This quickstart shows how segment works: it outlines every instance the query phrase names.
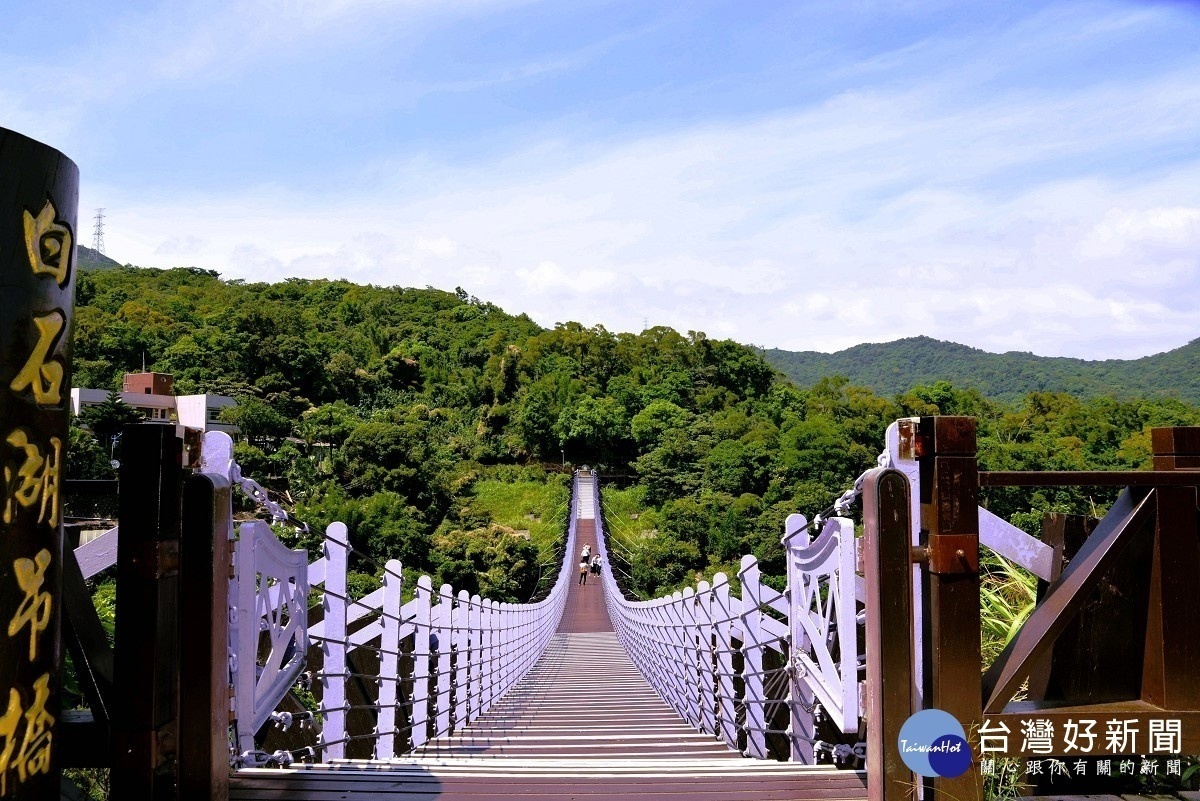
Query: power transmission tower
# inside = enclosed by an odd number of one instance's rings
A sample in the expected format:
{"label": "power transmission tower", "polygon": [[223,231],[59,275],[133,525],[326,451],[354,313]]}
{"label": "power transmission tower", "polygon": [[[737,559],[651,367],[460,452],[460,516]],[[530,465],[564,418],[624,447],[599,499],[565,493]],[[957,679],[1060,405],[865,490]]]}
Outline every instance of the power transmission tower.
{"label": "power transmission tower", "polygon": [[98,208],[94,220],[93,240],[92,249],[104,255],[104,235],[103,231],[104,213],[104,208]]}

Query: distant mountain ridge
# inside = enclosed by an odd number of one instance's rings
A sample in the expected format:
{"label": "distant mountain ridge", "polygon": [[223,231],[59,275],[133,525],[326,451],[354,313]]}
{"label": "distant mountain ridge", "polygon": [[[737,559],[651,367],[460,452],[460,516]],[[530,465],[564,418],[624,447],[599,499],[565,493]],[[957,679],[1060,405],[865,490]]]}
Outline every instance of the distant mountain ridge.
{"label": "distant mountain ridge", "polygon": [[1061,357],[1044,357],[1018,352],[996,354],[955,343],[920,336],[883,343],[862,344],[830,354],[811,351],[797,352],[773,349],[763,351],[767,362],[802,387],[811,386],[823,377],[836,374],[846,376],[851,382],[890,397],[916,386],[946,381],[959,388],[975,387],[986,397],[1013,402],[1032,391],[1064,391],[1081,397],[1112,396],[1119,398],[1175,396],[1192,403],[1200,402],[1200,338],[1174,350],[1134,360],[1091,361]]}
{"label": "distant mountain ridge", "polygon": [[121,263],[92,248],[82,245],[77,245],[77,250],[76,257],[79,268],[84,269],[106,269],[122,266]]}

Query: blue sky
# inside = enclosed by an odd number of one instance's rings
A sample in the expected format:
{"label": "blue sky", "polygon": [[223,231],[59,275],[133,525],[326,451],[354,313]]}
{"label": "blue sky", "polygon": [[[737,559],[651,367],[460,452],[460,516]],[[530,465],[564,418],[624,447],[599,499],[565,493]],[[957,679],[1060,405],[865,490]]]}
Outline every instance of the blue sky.
{"label": "blue sky", "polygon": [[246,281],[328,276],[381,285],[456,287],[548,325],[569,319],[627,332],[661,324],[768,347],[824,351],[921,334],[992,350],[1097,358],[1134,358],[1180,346],[1200,335],[1200,4],[1180,2],[695,2],[276,0],[101,4],[65,1],[47,15],[36,3],[10,8],[0,40],[0,124],[52,144],[77,161],[82,172],[80,242],[89,243],[92,210],[105,207],[107,254],[136,266],[201,266]]}

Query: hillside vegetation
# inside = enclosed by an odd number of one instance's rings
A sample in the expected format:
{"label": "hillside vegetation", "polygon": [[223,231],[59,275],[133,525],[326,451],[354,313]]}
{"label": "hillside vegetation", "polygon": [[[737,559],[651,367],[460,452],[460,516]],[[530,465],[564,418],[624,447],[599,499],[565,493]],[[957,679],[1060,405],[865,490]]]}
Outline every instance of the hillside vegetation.
{"label": "hillside vegetation", "polygon": [[1200,338],[1172,351],[1134,360],[1089,361],[1012,352],[996,354],[922,336],[878,344],[864,344],[831,354],[810,351],[796,352],[772,349],[764,351],[767,362],[800,385],[810,385],[826,375],[837,374],[848,377],[852,382],[889,396],[909,390],[913,385],[947,381],[959,387],[978,389],[983,396],[1012,403],[1034,391],[1059,391],[1082,397],[1110,396],[1125,399],[1144,397],[1177,397],[1192,403],[1200,402]]}
{"label": "hillside vegetation", "polygon": [[[559,544],[569,466],[586,464],[629,477],[630,489],[610,495],[624,574],[632,592],[653,596],[715,569],[729,569],[745,551],[757,554],[768,577],[784,575],[779,537],[787,514],[820,512],[877,459],[888,423],[901,416],[969,413],[980,418],[980,465],[998,469],[1142,468],[1149,463],[1148,427],[1200,423],[1200,408],[1174,397],[1073,397],[1052,385],[1009,402],[990,401],[979,388],[948,383],[938,370],[922,372],[898,390],[880,394],[832,372],[795,384],[776,373],[757,351],[733,342],[657,326],[635,335],[565,322],[549,330],[461,291],[388,288],[325,280],[291,280],[276,284],[224,281],[209,271],[114,268],[80,273],[75,336],[75,386],[117,388],[124,372],[142,367],[173,374],[180,393],[203,391],[234,395],[240,403],[231,418],[242,429],[237,455],[245,470],[294,505],[298,517],[318,527],[338,518],[349,524],[363,584],[372,583],[389,557],[465,589],[523,602],[545,588],[544,567]],[[1089,511],[1102,508],[1111,498],[1073,488],[991,491],[985,501],[996,511],[1035,531],[1042,510]],[[105,470],[108,451],[77,430],[70,459],[74,475]]]}

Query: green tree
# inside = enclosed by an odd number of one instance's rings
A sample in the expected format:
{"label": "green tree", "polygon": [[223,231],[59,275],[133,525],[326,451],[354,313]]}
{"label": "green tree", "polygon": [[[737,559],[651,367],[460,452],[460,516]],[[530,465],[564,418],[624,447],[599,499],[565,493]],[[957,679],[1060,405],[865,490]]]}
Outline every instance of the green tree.
{"label": "green tree", "polygon": [[84,407],[79,414],[80,421],[90,429],[102,445],[108,446],[126,425],[144,422],[144,415],[123,401],[119,392],[112,390],[101,403]]}
{"label": "green tree", "polygon": [[218,417],[223,422],[237,426],[240,435],[252,445],[262,448],[267,447],[291,433],[292,422],[286,417],[263,400],[251,395],[245,395],[238,398],[235,406],[223,408]]}

